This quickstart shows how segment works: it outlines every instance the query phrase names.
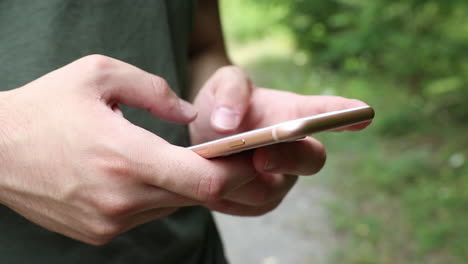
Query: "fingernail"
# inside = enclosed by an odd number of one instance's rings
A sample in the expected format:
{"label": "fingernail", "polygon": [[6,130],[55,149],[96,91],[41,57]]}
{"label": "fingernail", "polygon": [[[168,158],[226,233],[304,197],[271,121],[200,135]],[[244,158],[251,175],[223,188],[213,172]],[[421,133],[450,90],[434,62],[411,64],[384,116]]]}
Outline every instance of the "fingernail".
{"label": "fingernail", "polygon": [[215,126],[222,129],[229,130],[234,129],[238,127],[240,120],[240,114],[228,108],[224,107],[220,107],[215,110],[212,120]]}
{"label": "fingernail", "polygon": [[179,99],[179,106],[181,111],[183,115],[189,119],[193,119],[197,114],[197,112],[196,108],[189,103],[181,99]]}

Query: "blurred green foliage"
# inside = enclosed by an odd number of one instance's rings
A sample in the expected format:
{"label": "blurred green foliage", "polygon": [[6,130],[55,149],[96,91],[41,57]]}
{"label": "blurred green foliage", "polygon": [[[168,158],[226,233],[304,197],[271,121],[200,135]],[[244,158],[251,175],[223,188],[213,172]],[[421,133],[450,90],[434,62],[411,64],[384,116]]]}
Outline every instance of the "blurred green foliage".
{"label": "blurred green foliage", "polygon": [[385,75],[403,83],[394,89],[407,89],[435,102],[431,110],[434,112],[442,110],[451,112],[451,117],[460,121],[468,121],[468,116],[464,102],[468,99],[468,34],[468,1],[460,0],[305,0],[283,1],[279,0],[238,0],[228,4],[235,8],[237,4],[247,6],[242,13],[229,12],[237,17],[234,35],[237,41],[243,41],[264,36],[280,30],[289,32],[299,49],[305,53],[312,64],[337,70],[343,73],[367,75]]}
{"label": "blurred green foliage", "polygon": [[333,94],[362,99],[376,108],[376,118],[371,126],[362,132],[323,133],[314,136],[325,144],[329,156],[326,167],[317,177],[339,197],[330,205],[332,222],[340,236],[345,238],[331,263],[368,264],[464,263],[468,256],[468,220],[468,139],[466,135],[468,124],[450,122],[444,118],[432,117],[424,110],[430,103],[404,89],[395,89],[395,80],[377,76],[366,78],[339,73],[325,69],[304,67],[287,58],[263,58],[245,66],[255,82],[264,86],[284,89],[305,94]]}
{"label": "blurred green foliage", "polygon": [[[225,28],[229,45],[239,50],[244,46],[252,46],[257,49],[247,49],[242,56],[252,56],[266,49],[264,38],[273,52],[268,56],[259,57],[243,65],[258,85],[288,90],[305,94],[332,94],[361,99],[376,108],[376,117],[372,125],[364,132],[320,134],[316,136],[326,145],[329,158],[323,173],[329,176],[324,181],[340,198],[330,205],[331,217],[338,233],[343,234],[343,243],[331,262],[356,264],[369,263],[465,263],[468,258],[468,124],[468,18],[468,0],[293,0],[289,1],[271,0],[224,0],[222,5]],[[278,43],[285,39],[294,41],[296,47],[288,54],[282,50],[285,46]]]}

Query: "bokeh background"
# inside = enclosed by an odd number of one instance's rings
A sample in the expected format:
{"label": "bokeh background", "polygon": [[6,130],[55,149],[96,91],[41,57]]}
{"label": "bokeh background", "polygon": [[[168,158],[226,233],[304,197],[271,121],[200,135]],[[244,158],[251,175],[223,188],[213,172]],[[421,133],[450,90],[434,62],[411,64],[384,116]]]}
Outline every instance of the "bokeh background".
{"label": "bokeh background", "polygon": [[[325,144],[329,156],[326,167],[319,174],[300,182],[300,191],[287,198],[286,205],[279,208],[279,213],[255,220],[218,217],[223,233],[248,231],[248,235],[234,242],[229,234],[225,236],[227,252],[241,263],[347,263],[353,264],[380,263],[466,263],[468,259],[468,86],[468,0],[240,0],[222,0],[221,7],[225,36],[232,59],[249,73],[257,85],[305,94],[330,94],[362,99],[376,109],[376,120],[365,132],[324,133],[316,136]],[[290,241],[287,251],[297,258],[292,262],[271,246],[283,238],[287,239],[289,230],[284,227],[283,217],[295,216],[288,222],[296,232],[303,233],[298,243],[306,247],[301,251]],[[270,236],[256,234],[264,225],[272,225],[267,233],[276,232],[276,237],[263,241],[254,238]],[[317,210],[324,210],[325,217],[316,218],[307,214],[307,210]],[[250,251],[261,252],[262,256],[246,260]],[[258,227],[246,228],[248,221],[256,221]],[[310,225],[320,228],[310,233]],[[274,225],[274,221],[283,221],[281,225]]]}

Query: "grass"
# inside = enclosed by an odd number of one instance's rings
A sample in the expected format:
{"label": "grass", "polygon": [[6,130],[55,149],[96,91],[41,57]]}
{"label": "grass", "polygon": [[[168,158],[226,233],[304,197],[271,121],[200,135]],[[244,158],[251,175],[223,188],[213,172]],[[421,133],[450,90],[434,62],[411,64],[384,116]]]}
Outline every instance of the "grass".
{"label": "grass", "polygon": [[[321,180],[340,198],[329,206],[334,228],[344,239],[339,249],[331,258],[331,263],[363,264],[368,263],[463,263],[468,257],[468,253],[465,249],[468,244],[468,179],[468,167],[465,160],[468,155],[467,125],[450,120],[448,113],[434,111],[433,103],[423,96],[412,94],[410,88],[382,76],[348,75],[307,66],[300,54],[295,54],[293,49],[285,50],[290,44],[278,44],[279,51],[275,53],[275,45],[264,47],[281,41],[264,39],[243,49],[235,49],[234,55],[251,75],[255,83],[261,86],[293,91],[304,94],[334,94],[364,100],[376,108],[376,118],[372,126],[362,132],[323,133],[317,136],[327,148],[330,157],[323,173],[330,176]],[[252,56],[252,45],[263,52]]]}

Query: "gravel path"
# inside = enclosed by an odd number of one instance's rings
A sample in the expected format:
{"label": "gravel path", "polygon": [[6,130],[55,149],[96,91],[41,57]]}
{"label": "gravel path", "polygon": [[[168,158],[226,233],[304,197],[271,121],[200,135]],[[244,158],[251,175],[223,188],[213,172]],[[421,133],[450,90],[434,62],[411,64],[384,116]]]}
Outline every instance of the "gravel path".
{"label": "gravel path", "polygon": [[337,241],[328,223],[326,208],[323,207],[323,202],[332,197],[326,189],[311,178],[306,177],[301,179],[280,206],[272,212],[261,217],[237,217],[221,214],[214,214],[224,241],[226,253],[232,264],[318,264],[326,263],[327,259]]}

